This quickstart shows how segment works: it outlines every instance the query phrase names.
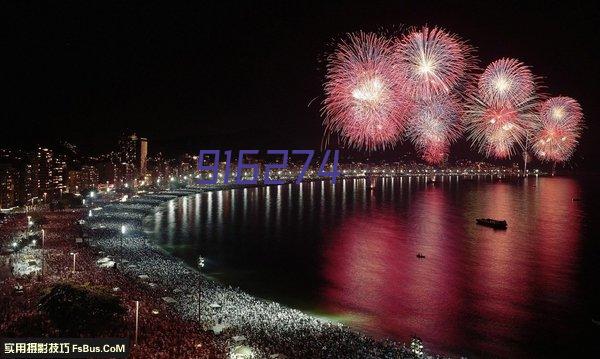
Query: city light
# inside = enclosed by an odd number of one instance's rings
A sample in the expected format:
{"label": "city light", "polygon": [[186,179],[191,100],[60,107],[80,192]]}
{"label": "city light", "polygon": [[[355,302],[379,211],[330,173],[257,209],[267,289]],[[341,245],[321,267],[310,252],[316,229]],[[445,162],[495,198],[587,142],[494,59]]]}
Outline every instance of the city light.
{"label": "city light", "polygon": [[600,265],[595,259],[596,173],[595,77],[597,25],[600,15],[583,5],[566,2],[517,7],[479,2],[475,4],[389,1],[386,5],[362,1],[361,6],[333,5],[326,2],[249,6],[223,2],[172,11],[163,6],[90,8],[53,2],[50,11],[27,1],[9,11],[10,31],[3,39],[9,97],[4,103],[7,120],[0,146],[0,328],[5,352],[32,358],[57,348],[86,356],[152,358],[333,358],[558,357],[593,357],[600,314],[593,302]]}

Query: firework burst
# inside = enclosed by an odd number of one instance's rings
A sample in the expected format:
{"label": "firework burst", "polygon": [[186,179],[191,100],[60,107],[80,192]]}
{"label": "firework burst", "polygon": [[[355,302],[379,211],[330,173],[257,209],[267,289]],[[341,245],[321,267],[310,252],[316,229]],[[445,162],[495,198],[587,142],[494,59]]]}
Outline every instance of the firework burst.
{"label": "firework burst", "polygon": [[491,63],[479,77],[477,91],[469,96],[465,119],[470,141],[480,152],[489,157],[508,158],[515,154],[519,148],[526,149],[528,136],[538,120],[536,108],[537,104],[534,78],[527,66],[515,59],[501,59]]}
{"label": "firework burst", "polygon": [[437,96],[429,99],[417,101],[409,122],[407,129],[407,136],[417,149],[423,159],[432,164],[436,164],[442,162],[447,156],[449,150],[450,144],[460,137],[463,127],[460,120],[462,112],[462,108],[458,100],[449,96]]}
{"label": "firework burst", "polygon": [[581,128],[583,115],[581,107],[577,101],[569,97],[552,97],[544,102],[540,107],[539,124],[535,132],[532,148],[537,157],[543,161],[562,162],[567,160],[572,156],[581,134]]}
{"label": "firework burst", "polygon": [[513,103],[520,103],[528,99],[534,93],[535,87],[534,78],[529,68],[516,59],[504,58],[493,62],[488,66],[480,77],[478,83],[478,87],[479,93],[483,100],[489,103],[502,103],[506,102]]}
{"label": "firework burst", "polygon": [[426,162],[430,164],[439,164],[444,162],[447,160],[449,152],[449,144],[445,143],[439,143],[437,144],[433,144],[425,148],[421,152],[421,158]]}
{"label": "firework burst", "polygon": [[473,49],[457,36],[436,27],[431,28],[424,26],[420,29],[412,30],[398,41],[394,55],[395,59],[396,71],[403,73],[407,78],[407,91],[415,98],[428,98],[435,95],[448,94],[466,78],[474,66]]}
{"label": "firework burst", "polygon": [[393,146],[399,139],[403,131],[406,119],[411,107],[411,102],[407,99],[402,90],[405,78],[394,69],[391,55],[393,50],[391,41],[372,33],[359,32],[351,35],[339,44],[336,51],[329,57],[325,87],[326,97],[323,108],[325,116],[324,123],[328,131],[340,134],[344,141],[352,147],[371,150]]}
{"label": "firework burst", "polygon": [[473,97],[469,101],[465,115],[466,128],[469,133],[468,137],[477,148],[482,153],[489,157],[503,158],[507,158],[513,155],[519,147],[524,148],[527,133],[531,128],[535,122],[537,117],[535,111],[536,103],[531,98],[524,102],[514,104],[507,102],[500,103],[496,102],[491,103],[477,97]]}

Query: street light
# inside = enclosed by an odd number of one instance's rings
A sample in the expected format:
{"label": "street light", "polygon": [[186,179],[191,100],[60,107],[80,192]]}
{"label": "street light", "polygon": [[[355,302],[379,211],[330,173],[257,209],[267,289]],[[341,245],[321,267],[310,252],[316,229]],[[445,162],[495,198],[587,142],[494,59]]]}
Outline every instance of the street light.
{"label": "street light", "polygon": [[198,281],[198,321],[200,324],[201,320],[201,271],[202,269],[205,265],[205,261],[203,257],[199,255],[197,263],[199,272]]}
{"label": "street light", "polygon": [[41,266],[41,270],[42,276],[44,275],[45,259],[44,251],[45,239],[45,230],[41,228],[42,244],[41,257],[42,261]]}
{"label": "street light", "polygon": [[139,314],[139,301],[135,300],[136,305],[135,324],[135,345],[139,344],[138,343],[138,332]]}
{"label": "street light", "polygon": [[127,232],[127,228],[126,225],[122,225],[121,228],[121,234],[122,234],[120,243],[121,245],[121,252],[123,249],[123,244],[124,236],[125,236]]}
{"label": "street light", "polygon": [[74,256],[73,257],[73,267],[72,272],[75,273],[76,263],[76,255],[79,253],[75,252],[70,252],[70,255]]}
{"label": "street light", "polygon": [[31,216],[28,215],[27,218],[26,236],[27,239],[29,239],[29,227],[34,223],[31,220]]}

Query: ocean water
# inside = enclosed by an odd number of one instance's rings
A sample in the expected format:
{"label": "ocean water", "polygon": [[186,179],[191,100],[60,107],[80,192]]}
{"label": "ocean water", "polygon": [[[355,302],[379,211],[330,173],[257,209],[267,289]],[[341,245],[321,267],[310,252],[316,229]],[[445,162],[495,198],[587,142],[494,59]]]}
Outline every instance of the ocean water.
{"label": "ocean water", "polygon": [[[207,259],[203,272],[221,282],[237,286],[257,296],[342,322],[377,337],[408,341],[414,335],[419,336],[431,352],[456,356],[483,357],[554,357],[559,355],[600,353],[600,303],[598,275],[600,271],[599,178],[533,177],[517,178],[437,176],[434,181],[423,177],[378,178],[373,190],[365,179],[343,179],[334,185],[327,181],[208,192],[171,201],[149,221],[147,228],[165,249],[193,265],[200,254]],[[508,220],[508,230],[496,230],[474,224],[477,217],[489,217]],[[426,258],[416,258],[421,252]]]}

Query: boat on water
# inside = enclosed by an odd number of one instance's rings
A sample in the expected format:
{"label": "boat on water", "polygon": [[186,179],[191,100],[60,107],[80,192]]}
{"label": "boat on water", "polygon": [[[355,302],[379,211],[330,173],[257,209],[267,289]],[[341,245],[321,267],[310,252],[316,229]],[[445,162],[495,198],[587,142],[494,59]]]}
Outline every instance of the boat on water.
{"label": "boat on water", "polygon": [[506,229],[507,227],[507,222],[504,220],[497,220],[489,218],[479,218],[475,220],[478,225],[480,225],[485,226],[497,229]]}

